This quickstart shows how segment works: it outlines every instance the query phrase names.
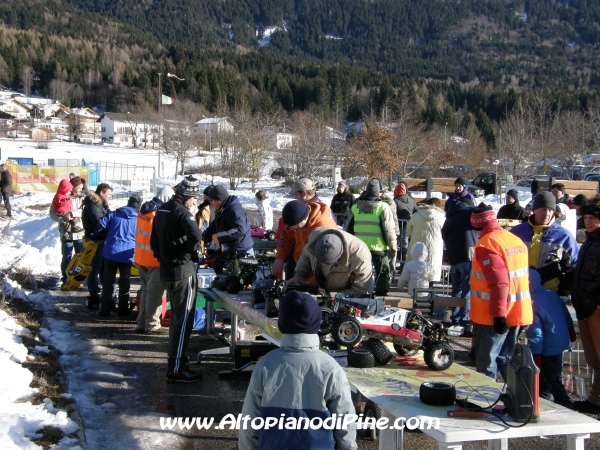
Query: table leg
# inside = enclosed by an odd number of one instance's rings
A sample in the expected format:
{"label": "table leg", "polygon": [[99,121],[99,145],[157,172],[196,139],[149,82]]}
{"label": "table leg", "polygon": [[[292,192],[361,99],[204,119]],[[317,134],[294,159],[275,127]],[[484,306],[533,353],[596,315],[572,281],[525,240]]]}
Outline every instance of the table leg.
{"label": "table leg", "polygon": [[574,434],[572,435],[567,435],[567,450],[584,450],[585,444],[585,439],[588,439],[590,436],[590,434]]}
{"label": "table leg", "polygon": [[233,357],[234,353],[234,349],[236,345],[237,339],[238,322],[237,315],[233,313],[231,313],[231,324],[230,345],[230,353]]}
{"label": "table leg", "polygon": [[[404,429],[402,428],[398,430],[386,429],[380,430],[379,443],[378,450],[404,450]],[[388,413],[382,409],[381,412],[381,417],[385,417],[389,419],[389,424],[393,424],[396,418]]]}
{"label": "table leg", "polygon": [[488,440],[488,450],[508,450],[508,439],[504,438],[505,439],[492,439]]}

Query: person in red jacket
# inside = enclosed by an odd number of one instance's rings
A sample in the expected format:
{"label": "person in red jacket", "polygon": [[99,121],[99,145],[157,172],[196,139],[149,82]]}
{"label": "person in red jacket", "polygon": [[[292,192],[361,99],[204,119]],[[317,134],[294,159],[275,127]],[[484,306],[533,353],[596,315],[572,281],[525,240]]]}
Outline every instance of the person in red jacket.
{"label": "person in red jacket", "polygon": [[160,263],[151,250],[150,243],[153,222],[157,210],[174,195],[174,190],[165,185],[153,199],[143,204],[137,218],[135,244],[134,261],[138,269],[140,280],[140,301],[136,327],[136,333],[167,333],[169,329],[161,326],[160,318],[164,288],[163,284],[160,278]]}

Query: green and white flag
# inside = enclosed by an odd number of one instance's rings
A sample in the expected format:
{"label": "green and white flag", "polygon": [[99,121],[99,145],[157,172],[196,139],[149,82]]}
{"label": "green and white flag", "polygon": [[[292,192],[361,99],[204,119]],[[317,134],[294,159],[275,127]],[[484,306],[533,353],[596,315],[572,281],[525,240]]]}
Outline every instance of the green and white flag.
{"label": "green and white flag", "polygon": [[162,104],[173,104],[175,101],[175,99],[171,97],[164,95],[162,95]]}

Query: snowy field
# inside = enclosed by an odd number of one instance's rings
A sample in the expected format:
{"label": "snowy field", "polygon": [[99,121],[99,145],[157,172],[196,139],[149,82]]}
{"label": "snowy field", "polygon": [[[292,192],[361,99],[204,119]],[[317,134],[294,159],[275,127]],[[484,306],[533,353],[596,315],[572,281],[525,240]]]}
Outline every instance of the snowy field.
{"label": "snowy field", "polygon": [[[56,410],[49,401],[40,406],[21,401],[35,392],[29,387],[32,377],[32,373],[20,366],[28,355],[18,335],[25,331],[1,310],[0,313],[0,354],[2,370],[0,374],[0,440],[2,449],[19,448],[38,448],[30,439],[45,425],[57,426],[69,434],[77,429],[77,425],[68,418],[65,412]],[[36,275],[49,274],[58,276],[61,255],[57,224],[50,220],[47,213],[54,194],[32,192],[12,197],[13,221],[0,221],[2,232],[0,239],[0,271],[10,268],[25,269]],[[123,163],[154,166],[158,163],[156,151],[67,143],[50,143],[50,149],[36,149],[34,143],[28,140],[12,140],[0,140],[1,160],[11,157],[32,157],[36,160],[55,158],[84,159],[88,162],[107,162],[118,161]],[[269,190],[272,208],[279,211],[290,200],[289,189],[281,188],[281,183],[266,177],[257,184],[257,188]],[[43,294],[32,294],[21,289],[15,282],[4,285],[5,294],[16,294],[44,308]],[[254,208],[254,194],[249,183],[242,183],[236,191],[231,193],[238,196],[243,205],[249,209]],[[158,183],[159,187],[176,184],[180,179],[174,179],[174,162],[163,159],[167,176],[160,179]],[[62,341],[62,347],[76,344],[76,337],[68,333],[54,336],[46,330],[47,341],[52,344]],[[317,191],[324,203],[330,204],[334,191],[330,188]],[[492,204],[496,210],[501,206],[494,195],[478,199]],[[521,188],[521,204],[526,205],[532,197],[527,189]],[[72,440],[65,437],[57,449],[74,448]],[[202,188],[209,184],[206,177],[200,176]],[[41,342],[38,351],[44,352],[45,344]],[[226,180],[218,180],[227,186]]]}

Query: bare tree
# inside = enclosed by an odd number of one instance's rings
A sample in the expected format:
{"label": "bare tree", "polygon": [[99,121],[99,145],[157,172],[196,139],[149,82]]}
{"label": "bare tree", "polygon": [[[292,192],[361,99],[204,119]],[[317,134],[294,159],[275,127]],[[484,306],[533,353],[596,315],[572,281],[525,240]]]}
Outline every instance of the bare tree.
{"label": "bare tree", "polygon": [[50,89],[50,94],[52,98],[57,100],[61,102],[65,101],[68,95],[69,90],[71,89],[71,85],[65,81],[57,79],[53,79],[50,83],[49,87]]}
{"label": "bare tree", "polygon": [[499,125],[499,134],[502,147],[500,151],[509,159],[513,162],[512,174],[518,174],[525,172],[531,161],[527,159],[533,154],[534,146],[533,136],[531,130],[534,125],[534,118],[529,107],[525,106],[520,98],[513,109],[507,113],[505,120],[501,121]]}
{"label": "bare tree", "polygon": [[217,131],[216,136],[216,141],[218,146],[219,156],[219,167],[222,172],[229,180],[229,186],[231,190],[236,190],[242,177],[248,175],[248,164],[247,155],[243,143],[238,140],[235,134],[229,131]]}
{"label": "bare tree", "polygon": [[20,77],[22,86],[24,91],[25,95],[29,95],[32,89],[34,76],[34,71],[32,67],[28,66],[23,66]]}
{"label": "bare tree", "polygon": [[199,112],[198,105],[190,101],[185,100],[176,103],[162,110],[163,122],[162,145],[166,155],[176,160],[175,175],[175,179],[178,173],[185,174],[185,168],[188,160],[198,154],[197,139],[189,130],[197,120]]}

